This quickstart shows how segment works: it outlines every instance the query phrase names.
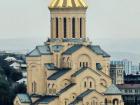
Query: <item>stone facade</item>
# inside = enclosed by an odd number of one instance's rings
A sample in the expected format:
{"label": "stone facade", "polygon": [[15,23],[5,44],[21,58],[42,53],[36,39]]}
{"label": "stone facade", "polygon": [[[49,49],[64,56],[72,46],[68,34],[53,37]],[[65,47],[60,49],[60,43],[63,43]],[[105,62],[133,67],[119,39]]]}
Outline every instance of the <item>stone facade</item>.
{"label": "stone facade", "polygon": [[84,0],[53,0],[49,7],[51,16],[51,37],[44,45],[38,46],[32,51],[28,54],[26,59],[28,66],[28,82],[27,86],[28,94],[18,94],[14,102],[14,105],[123,105],[123,102],[121,92],[116,86],[112,84],[112,80],[109,75],[110,65],[110,55],[109,55],[97,45],[92,45],[88,39],[87,41],[86,34],[86,12],[87,6]]}
{"label": "stone facade", "polygon": [[123,64],[111,64],[110,67],[110,75],[112,79],[114,84],[124,84],[124,71]]}

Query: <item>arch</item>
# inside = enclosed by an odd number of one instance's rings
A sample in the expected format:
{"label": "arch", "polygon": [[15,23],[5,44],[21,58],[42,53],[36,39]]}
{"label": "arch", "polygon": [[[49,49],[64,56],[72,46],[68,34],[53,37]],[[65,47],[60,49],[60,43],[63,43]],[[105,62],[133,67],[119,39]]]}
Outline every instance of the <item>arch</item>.
{"label": "arch", "polygon": [[70,101],[68,99],[64,99],[64,105],[68,105],[68,101]]}
{"label": "arch", "polygon": [[98,99],[95,97],[93,97],[92,100],[92,105],[98,105]]}
{"label": "arch", "polygon": [[76,98],[77,94],[76,93],[72,93],[71,97],[72,95],[72,100],[74,100]]}
{"label": "arch", "polygon": [[105,87],[107,87],[107,81],[105,79],[101,79],[100,82],[101,85]]}
{"label": "arch", "polygon": [[96,82],[94,78],[90,77],[88,77],[88,88],[94,88],[94,90],[96,86]]}
{"label": "arch", "polygon": [[77,64],[78,68],[89,67],[91,66],[92,62],[91,57],[90,59],[89,55],[83,54],[81,55],[79,55],[77,61],[78,59],[78,66]]}
{"label": "arch", "polygon": [[119,105],[119,100],[117,99],[113,99],[113,105]]}
{"label": "arch", "polygon": [[67,79],[63,79],[60,83],[61,83],[61,87],[65,87],[71,83],[71,81]]}
{"label": "arch", "polygon": [[95,90],[96,86],[96,83],[94,78],[90,77],[86,77],[82,79],[81,82],[81,87],[85,89],[93,89],[94,88]]}

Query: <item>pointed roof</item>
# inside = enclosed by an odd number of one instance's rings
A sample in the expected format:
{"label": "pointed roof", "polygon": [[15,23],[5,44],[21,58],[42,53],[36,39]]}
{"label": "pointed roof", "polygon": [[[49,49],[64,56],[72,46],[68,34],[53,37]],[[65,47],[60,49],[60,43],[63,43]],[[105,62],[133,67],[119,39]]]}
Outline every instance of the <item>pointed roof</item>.
{"label": "pointed roof", "polygon": [[51,2],[49,6],[50,9],[55,8],[87,8],[88,7],[85,1],[86,0],[51,0]]}
{"label": "pointed roof", "polygon": [[121,95],[122,93],[118,88],[116,85],[112,84],[111,86],[107,88],[107,90],[103,93],[106,95]]}

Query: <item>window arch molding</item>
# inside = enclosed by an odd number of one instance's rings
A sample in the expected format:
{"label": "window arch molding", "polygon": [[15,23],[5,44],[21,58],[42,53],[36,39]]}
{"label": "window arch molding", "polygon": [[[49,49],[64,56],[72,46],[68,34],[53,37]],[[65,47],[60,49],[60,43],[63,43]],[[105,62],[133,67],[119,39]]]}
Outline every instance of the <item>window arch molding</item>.
{"label": "window arch molding", "polygon": [[96,82],[94,78],[90,77],[86,77],[82,79],[81,80],[81,86],[82,88],[91,89],[91,88],[94,89],[96,88]]}
{"label": "window arch molding", "polygon": [[107,81],[104,79],[100,79],[100,84],[105,87],[107,87]]}
{"label": "window arch molding", "polygon": [[87,67],[91,67],[92,63],[91,57],[89,55],[85,54],[82,54],[77,57],[78,66],[77,64],[78,68]]}

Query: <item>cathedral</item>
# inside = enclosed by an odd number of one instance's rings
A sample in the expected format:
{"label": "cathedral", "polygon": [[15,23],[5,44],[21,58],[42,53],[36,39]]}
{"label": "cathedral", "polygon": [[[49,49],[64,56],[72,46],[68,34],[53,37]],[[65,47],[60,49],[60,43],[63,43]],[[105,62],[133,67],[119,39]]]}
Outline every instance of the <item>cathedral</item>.
{"label": "cathedral", "polygon": [[28,66],[27,73],[28,74],[27,81],[27,94],[17,94],[17,95],[14,101],[14,105],[124,105],[121,92],[112,82],[109,71],[110,69],[110,55],[103,50],[99,45],[93,45],[87,37],[86,34],[86,12],[88,7],[85,0],[52,0],[48,7],[50,11],[50,38],[42,45],[36,46],[31,52],[26,55],[26,61]]}

